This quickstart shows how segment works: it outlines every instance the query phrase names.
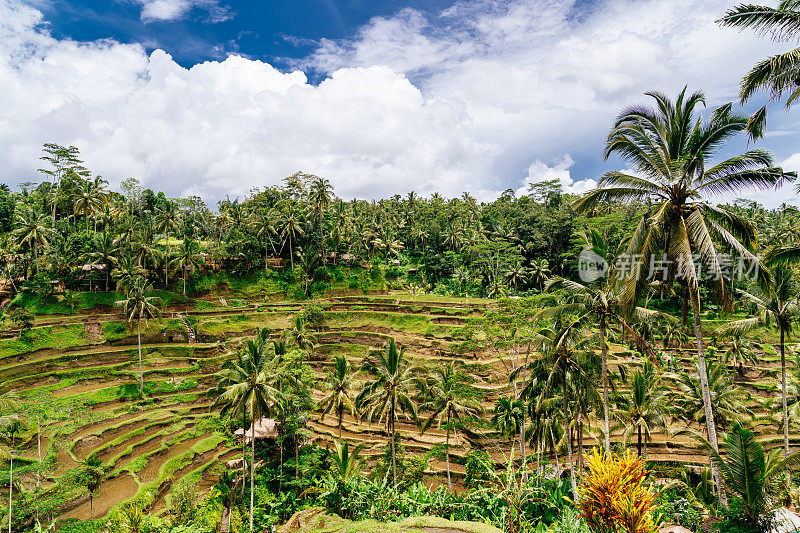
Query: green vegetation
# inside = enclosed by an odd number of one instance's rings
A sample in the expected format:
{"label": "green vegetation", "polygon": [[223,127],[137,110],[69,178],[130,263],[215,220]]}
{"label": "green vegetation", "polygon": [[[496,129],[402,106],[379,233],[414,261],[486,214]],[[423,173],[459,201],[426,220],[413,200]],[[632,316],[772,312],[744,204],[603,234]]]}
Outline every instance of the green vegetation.
{"label": "green vegetation", "polygon": [[[800,413],[800,359],[792,336],[800,316],[800,210],[790,205],[770,210],[746,199],[713,206],[709,195],[771,188],[793,179],[761,148],[734,149],[763,133],[765,110],[743,117],[729,104],[703,113],[704,94],[683,89],[674,100],[658,92],[647,93],[653,105],[623,110],[606,138],[605,155],[622,157],[630,170],[606,172],[596,189],[580,196],[565,192],[558,181],[534,182],[525,195],[507,191],[493,202],[408,195],[373,201],[339,199],[327,179],[300,173],[211,210],[198,198],[168,198],[127,180],[122,195],[83,167],[77,148],[45,144],[45,182],[17,193],[0,186],[0,288],[0,484],[9,501],[0,518],[11,531],[81,531],[170,533],[257,532],[292,521],[303,531],[341,531],[654,533],[662,523],[677,523],[697,531],[706,520],[721,524],[719,531],[767,531],[774,525],[776,508],[798,506],[798,417]],[[755,28],[782,37],[797,30],[796,4],[786,1],[775,9],[741,5],[724,16],[722,24]],[[797,93],[793,54],[760,64],[746,77],[741,97],[749,100],[761,86],[791,104]]]}

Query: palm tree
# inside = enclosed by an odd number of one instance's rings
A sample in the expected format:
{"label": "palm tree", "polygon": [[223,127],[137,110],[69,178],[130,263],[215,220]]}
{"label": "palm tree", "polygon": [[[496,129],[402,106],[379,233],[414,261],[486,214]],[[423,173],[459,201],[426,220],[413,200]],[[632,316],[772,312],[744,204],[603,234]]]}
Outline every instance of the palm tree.
{"label": "palm tree", "polygon": [[9,468],[9,493],[8,528],[8,532],[11,533],[13,482],[13,466],[14,448],[16,443],[16,439],[24,428],[24,424],[18,417],[14,414],[0,418],[1,425],[0,430],[3,440],[8,444]]}
{"label": "palm tree", "polygon": [[789,423],[787,403],[787,384],[785,344],[792,332],[792,324],[800,315],[800,289],[792,269],[785,265],[778,265],[770,269],[774,280],[765,292],[756,287],[749,292],[742,292],[742,298],[758,307],[759,312],[756,316],[732,322],[723,331],[735,333],[742,333],[773,322],[780,335],[781,373],[781,388],[783,415],[784,444],[785,454],[789,456]]}
{"label": "palm tree", "polygon": [[525,283],[528,279],[527,268],[526,270],[518,260],[514,265],[513,265],[505,272],[504,276],[507,282],[513,285],[515,294],[518,292],[518,286]]}
{"label": "palm tree", "polygon": [[358,474],[360,465],[363,464],[359,453],[364,449],[364,444],[360,444],[350,449],[348,442],[334,442],[334,453],[330,456],[332,468],[329,474],[338,482],[345,483],[351,478]]}
{"label": "palm tree", "polygon": [[238,359],[227,361],[218,375],[218,387],[219,395],[214,404],[229,405],[236,412],[248,414],[251,421],[250,494],[250,531],[253,532],[255,443],[255,427],[257,422],[272,412],[279,401],[281,394],[277,384],[281,376],[278,369],[281,360],[267,349],[272,344],[260,339],[247,341],[243,352]]}
{"label": "palm tree", "polygon": [[102,204],[102,198],[97,194],[95,184],[90,181],[80,182],[74,203],[74,208],[76,217],[79,212],[84,216],[85,222],[85,229],[88,235],[89,221],[89,217],[101,208]]}
{"label": "palm tree", "polygon": [[313,352],[315,346],[313,334],[305,319],[302,316],[298,315],[293,318],[292,327],[286,330],[285,337],[288,343],[293,345],[302,350],[312,350]]}
{"label": "palm tree", "polygon": [[36,274],[39,274],[39,252],[48,246],[51,238],[55,235],[54,231],[46,226],[48,218],[44,215],[27,206],[16,211],[16,228],[12,232],[12,236],[17,245],[24,246],[28,246],[31,251],[33,256]]}
{"label": "palm tree", "polygon": [[117,259],[117,252],[110,233],[104,232],[101,239],[95,239],[96,245],[94,251],[86,254],[84,258],[92,263],[98,263],[104,265],[105,273],[105,291],[108,291],[109,280],[112,268]]}
{"label": "palm tree", "polygon": [[530,398],[532,389],[539,389],[542,396],[549,395],[559,388],[562,401],[564,431],[567,444],[572,490],[576,498],[578,494],[573,455],[572,440],[569,436],[570,417],[569,398],[571,389],[570,384],[580,382],[581,378],[592,365],[592,355],[588,347],[597,341],[597,336],[586,331],[585,318],[557,315],[552,328],[542,328],[535,336],[542,356],[528,365],[531,377],[523,393]]}
{"label": "palm tree", "polygon": [[341,442],[342,434],[343,416],[345,409],[355,416],[355,385],[353,372],[345,356],[341,355],[334,358],[333,367],[326,372],[323,388],[328,394],[319,401],[318,406],[322,413],[321,420],[325,420],[323,416],[335,410],[338,420],[339,442]]}
{"label": "palm tree", "polygon": [[178,210],[177,204],[171,201],[167,201],[156,213],[154,217],[156,230],[164,235],[166,244],[164,261],[165,279],[165,287],[168,283],[168,277],[170,257],[170,237],[173,232],[178,232],[180,228],[180,213]]}
{"label": "palm tree", "polygon": [[99,488],[104,475],[104,469],[102,461],[94,454],[90,454],[85,460],[81,462],[81,471],[82,479],[89,493],[90,503],[90,520],[93,519],[93,496]]}
{"label": "palm tree", "polygon": [[[767,89],[771,102],[786,98],[785,106],[788,109],[800,95],[800,87],[797,83],[797,72],[800,67],[800,48],[795,48],[786,52],[778,54],[758,62],[742,79],[739,95],[742,103],[746,102],[757,92],[763,89]],[[722,26],[753,29],[760,35],[768,35],[776,42],[785,42],[797,38],[800,27],[800,4],[795,0],[781,0],[777,7],[748,4],[741,4],[727,11],[723,17],[718,21]],[[766,104],[752,116],[748,129],[754,138],[762,137],[766,118]]]}
{"label": "palm tree", "polygon": [[[729,426],[734,422],[744,422],[745,416],[752,419],[753,413],[745,406],[750,395],[735,385],[732,378],[725,365],[719,362],[714,362],[707,367],[706,381],[708,384],[714,418],[714,425],[724,428]],[[706,423],[706,412],[704,403],[702,386],[699,378],[687,373],[681,373],[673,397],[673,404],[683,412],[686,420],[702,424]]]}
{"label": "palm tree", "polygon": [[[638,336],[625,319],[626,314],[623,290],[615,281],[611,275],[598,279],[595,283],[585,285],[558,277],[553,278],[545,285],[545,291],[562,290],[568,295],[568,302],[542,310],[541,316],[571,312],[579,313],[576,324],[586,326],[597,323],[599,330],[599,342],[601,350],[601,374],[603,394],[604,428],[604,441],[606,453],[610,457],[611,449],[610,438],[611,434],[608,371],[607,361],[608,357],[607,330],[614,324],[633,336],[639,345],[649,350],[647,343]],[[633,315],[644,322],[652,320],[661,314],[636,306]],[[605,243],[599,235],[595,235],[595,245],[591,248],[598,251],[605,248]]]}
{"label": "palm tree", "polygon": [[[771,155],[763,150],[753,149],[715,164],[709,162],[728,139],[746,130],[748,118],[731,113],[731,104],[716,109],[706,121],[696,115],[697,107],[705,103],[704,94],[697,92],[688,95],[685,87],[674,102],[659,92],[646,93],[656,101],[655,109],[640,106],[622,111],[606,140],[605,157],[617,154],[632,165],[637,175],[619,171],[608,172],[601,179],[597,189],[589,193],[576,204],[578,212],[585,212],[606,201],[655,201],[654,210],[643,217],[629,242],[627,251],[629,257],[657,258],[662,251],[676,267],[669,270],[686,282],[689,289],[697,347],[697,364],[702,387],[708,438],[716,450],[717,438],[708,386],[700,310],[699,280],[696,267],[697,257],[710,274],[713,291],[728,308],[731,301],[714,242],[723,242],[751,264],[757,264],[758,260],[750,251],[755,248],[756,234],[751,223],[729,210],[702,201],[703,195],[738,191],[752,187],[763,188],[774,187],[795,176],[773,166]],[[626,300],[631,308],[640,300],[650,280],[648,268],[632,268],[626,283]],[[714,466],[714,478],[719,482],[719,474]],[[723,492],[721,502],[726,504]]]}
{"label": "palm tree", "polygon": [[443,367],[438,367],[425,379],[425,393],[426,400],[420,407],[420,412],[431,412],[430,416],[421,428],[423,432],[436,422],[439,428],[444,425],[446,429],[446,439],[445,448],[448,488],[452,494],[452,486],[450,470],[449,451],[451,429],[456,429],[452,424],[465,418],[473,418],[479,415],[482,411],[481,405],[477,398],[476,390],[471,386],[472,378],[461,369],[456,369],[452,361]]}
{"label": "palm tree", "polygon": [[111,272],[111,277],[116,280],[116,290],[121,290],[126,292],[136,278],[144,277],[145,271],[130,251],[124,251],[117,259],[117,263],[115,267]]}
{"label": "palm tree", "polygon": [[363,385],[362,390],[356,400],[356,405],[364,414],[370,425],[376,418],[379,422],[385,419],[390,445],[392,466],[393,486],[397,486],[395,445],[396,437],[395,424],[399,410],[416,421],[417,415],[412,393],[418,387],[417,374],[419,368],[409,365],[404,356],[405,351],[397,346],[394,338],[390,338],[387,348],[375,357],[365,359],[362,370],[371,376]]}
{"label": "palm tree", "polygon": [[265,251],[265,270],[268,268],[269,251],[267,247],[273,243],[272,235],[277,235],[277,231],[272,221],[275,217],[273,212],[270,210],[265,210],[260,213],[254,214],[251,222],[255,229],[257,238],[265,238],[265,243],[264,247]]}
{"label": "palm tree", "polygon": [[741,513],[746,522],[760,531],[770,531],[775,519],[770,498],[780,476],[796,468],[800,462],[800,455],[796,453],[781,458],[780,449],[774,449],[766,453],[752,432],[742,427],[737,422],[723,439],[722,454],[713,449],[707,442],[712,460],[721,472],[723,484],[741,500]]}
{"label": "palm tree", "polygon": [[493,410],[493,415],[491,419],[491,423],[494,428],[503,435],[513,441],[514,437],[519,434],[522,439],[524,439],[524,422],[525,406],[522,400],[504,396],[497,399]]}
{"label": "palm tree", "polygon": [[752,343],[744,338],[744,333],[735,332],[727,334],[726,332],[727,342],[724,349],[720,354],[720,360],[726,365],[730,365],[735,366],[740,376],[744,377],[744,364],[749,363],[756,364],[758,360],[758,355],[751,347]]}
{"label": "palm tree", "polygon": [[199,268],[202,264],[203,260],[203,256],[199,253],[199,246],[197,242],[187,237],[183,241],[176,252],[175,256],[171,262],[174,270],[182,272],[183,284],[183,295],[186,296],[186,281],[189,272]]}
{"label": "palm tree", "polygon": [[293,256],[294,258],[293,242],[296,242],[298,235],[303,235],[304,233],[301,222],[294,212],[290,212],[284,219],[281,224],[280,231],[283,238],[288,239],[289,245],[289,252],[292,271],[294,269]]}
{"label": "palm tree", "polygon": [[548,260],[543,258],[537,258],[531,261],[530,274],[530,278],[533,283],[538,286],[540,290],[543,288],[547,280],[552,274],[550,270]]}
{"label": "palm tree", "polygon": [[148,320],[160,315],[160,306],[163,306],[163,301],[158,297],[148,295],[152,290],[152,285],[143,278],[138,278],[133,281],[127,292],[126,299],[114,302],[116,306],[122,307],[128,322],[137,321],[137,333],[140,382],[139,390],[141,396],[143,394],[143,377],[141,343],[141,321],[144,320],[146,325]]}
{"label": "palm tree", "polygon": [[623,381],[629,388],[617,397],[618,408],[617,417],[624,429],[624,436],[626,443],[632,432],[636,431],[637,439],[637,454],[642,457],[643,436],[644,438],[644,455],[647,456],[647,442],[651,440],[652,429],[661,428],[667,428],[666,417],[668,409],[667,392],[655,367],[650,361],[645,361],[643,367],[635,372],[629,380],[625,374]]}

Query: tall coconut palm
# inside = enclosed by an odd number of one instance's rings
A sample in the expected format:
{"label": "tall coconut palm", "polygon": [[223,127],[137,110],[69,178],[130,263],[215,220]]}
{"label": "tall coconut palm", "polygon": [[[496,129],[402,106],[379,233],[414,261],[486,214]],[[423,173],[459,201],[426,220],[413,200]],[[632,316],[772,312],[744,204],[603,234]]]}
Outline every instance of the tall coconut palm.
{"label": "tall coconut palm", "polygon": [[117,258],[116,266],[111,272],[111,276],[116,282],[116,289],[127,292],[128,289],[135,280],[145,275],[145,271],[140,265],[138,261],[130,250],[123,250]]}
{"label": "tall coconut palm", "polygon": [[[755,249],[756,233],[751,223],[729,210],[702,201],[704,195],[736,192],[744,189],[774,187],[795,176],[773,166],[772,157],[764,150],[754,149],[714,164],[710,162],[729,139],[745,130],[749,119],[732,113],[730,104],[715,109],[706,121],[699,116],[698,109],[706,100],[700,91],[688,95],[685,87],[674,102],[659,92],[646,93],[655,100],[655,108],[639,106],[624,110],[616,120],[606,142],[605,156],[618,155],[632,165],[635,175],[621,171],[609,171],[602,177],[597,189],[584,196],[576,205],[578,211],[585,212],[606,201],[654,201],[654,209],[642,218],[627,247],[628,257],[644,257],[646,262],[666,254],[666,259],[674,267],[667,270],[667,275],[681,278],[688,286],[697,346],[697,364],[703,392],[708,438],[716,450],[717,439],[708,387],[700,309],[698,262],[709,272],[712,290],[726,306],[730,306],[731,299],[718,258],[715,242],[723,242],[744,260],[754,263],[759,262],[750,250]],[[631,308],[641,299],[651,277],[647,268],[632,268],[626,280],[626,300]],[[719,485],[719,473],[714,465],[714,476]],[[726,505],[724,493],[720,492],[721,502]]]}
{"label": "tall coconut palm", "polygon": [[281,235],[285,240],[288,239],[290,260],[292,271],[294,268],[294,252],[293,243],[295,243],[298,237],[305,233],[300,219],[294,212],[290,212],[282,221],[279,228]]}
{"label": "tall coconut palm", "polygon": [[254,505],[255,427],[257,422],[272,412],[279,401],[281,393],[277,383],[281,377],[278,367],[281,361],[270,349],[272,344],[258,339],[254,341],[248,341],[240,358],[228,361],[218,375],[218,389],[220,393],[215,403],[232,405],[235,411],[248,413],[251,422],[250,493],[250,508],[249,525],[251,533],[253,529]]}
{"label": "tall coconut palm", "polygon": [[766,291],[754,288],[749,291],[741,293],[744,300],[757,306],[759,312],[756,316],[733,322],[727,325],[724,332],[741,333],[773,323],[778,330],[780,338],[781,372],[781,389],[783,416],[784,448],[787,457],[789,453],[789,422],[787,402],[786,343],[792,332],[792,324],[800,315],[800,287],[791,268],[785,265],[777,265],[771,269],[774,281]]}
{"label": "tall coconut palm", "polygon": [[113,243],[113,239],[110,233],[104,232],[100,238],[95,240],[95,246],[94,251],[85,254],[84,258],[92,263],[98,263],[104,265],[105,275],[105,291],[108,291],[109,285],[109,281],[114,264],[117,260],[117,248]]}
{"label": "tall coconut palm", "polygon": [[189,273],[201,267],[203,263],[203,256],[199,253],[200,248],[197,242],[187,237],[183,241],[179,246],[171,262],[172,269],[182,272],[183,290],[183,295],[186,296],[186,282]]}
{"label": "tall coconut palm", "polygon": [[327,394],[318,402],[318,407],[322,413],[321,420],[324,420],[325,415],[332,412],[336,413],[338,423],[339,441],[341,442],[342,435],[343,415],[346,410],[355,416],[355,388],[354,373],[344,354],[334,357],[333,367],[327,370],[323,384],[323,389]]}
{"label": "tall coconut palm", "polygon": [[647,444],[654,429],[667,427],[668,399],[666,387],[662,383],[658,371],[650,361],[645,361],[643,368],[637,370],[630,377],[625,374],[623,381],[628,387],[617,396],[618,409],[616,416],[624,429],[623,434],[626,442],[633,432],[637,434],[637,454],[642,456],[644,442],[644,455],[647,456]]}
{"label": "tall coconut palm", "polygon": [[[594,282],[584,284],[556,277],[547,282],[545,290],[549,291],[560,290],[566,292],[567,303],[545,309],[540,316],[557,313],[574,312],[579,314],[577,322],[584,325],[595,324],[599,327],[599,342],[601,350],[601,373],[603,397],[604,427],[604,442],[606,453],[609,457],[611,452],[610,435],[610,411],[608,369],[607,363],[608,355],[607,332],[612,325],[618,325],[626,334],[630,334],[645,351],[651,351],[648,345],[629,325],[626,316],[631,315],[641,321],[651,321],[663,316],[659,313],[636,306],[632,313],[625,310],[624,289],[618,284],[613,270]],[[584,235],[586,247],[612,263],[617,254],[609,252],[607,245],[600,235],[594,232]]]}
{"label": "tall coconut palm", "polygon": [[51,238],[55,236],[55,232],[47,226],[47,216],[37,212],[31,208],[26,206],[16,210],[15,217],[15,228],[12,232],[12,237],[16,243],[21,246],[26,246],[30,249],[33,256],[35,270],[38,275],[39,270],[39,255],[42,250],[48,246]]}
{"label": "tall coconut palm", "polygon": [[170,244],[171,234],[179,232],[181,215],[175,202],[167,201],[156,213],[154,217],[155,225],[156,230],[165,235],[165,252],[164,263],[165,285],[168,285],[168,277],[171,252]]}
{"label": "tall coconut palm", "polygon": [[141,342],[141,323],[143,319],[146,325],[150,318],[160,317],[160,307],[164,305],[161,298],[147,295],[152,291],[152,285],[143,278],[138,278],[132,282],[127,292],[126,299],[114,302],[116,306],[122,307],[128,322],[136,320],[137,324],[138,357],[139,363],[139,389],[140,395],[143,395],[143,376]]}
{"label": "tall coconut palm", "polygon": [[79,213],[83,215],[85,222],[85,230],[88,234],[89,224],[89,218],[102,208],[102,197],[96,192],[96,188],[93,182],[86,181],[79,184],[74,203],[74,207],[76,218]]}
{"label": "tall coconut palm", "polygon": [[425,389],[423,394],[426,400],[419,408],[419,412],[430,412],[429,416],[422,426],[423,432],[435,423],[440,427],[444,425],[446,432],[445,452],[448,487],[452,494],[452,486],[450,468],[450,437],[451,431],[456,429],[453,423],[466,418],[474,418],[482,412],[481,404],[477,399],[477,392],[471,384],[473,380],[463,369],[457,369],[452,361],[444,366],[437,367],[424,381]]}
{"label": "tall coconut palm", "polygon": [[[726,366],[719,362],[714,362],[707,367],[707,378],[714,417],[714,424],[723,428],[730,427],[733,422],[743,422],[754,417],[752,412],[746,405],[751,396],[741,388],[734,385],[733,380]],[[673,394],[673,405],[683,413],[686,421],[704,424],[706,414],[701,383],[698,377],[686,373],[682,373]]]}
{"label": "tall coconut palm", "polygon": [[540,290],[543,288],[547,280],[552,274],[550,269],[548,260],[543,258],[537,258],[531,261],[530,274],[530,278],[531,282],[538,286]]}
{"label": "tall coconut palm", "polygon": [[363,364],[362,370],[372,377],[364,382],[363,387],[356,400],[356,405],[364,414],[368,423],[385,421],[390,444],[393,484],[397,486],[395,440],[396,442],[396,420],[400,411],[413,420],[417,420],[417,411],[413,395],[419,385],[417,375],[420,369],[409,364],[405,357],[405,350],[398,347],[394,338],[390,338],[387,348],[375,357],[368,357]]}
{"label": "tall coconut palm", "polygon": [[277,230],[274,224],[275,216],[272,210],[264,210],[258,213],[254,213],[251,219],[251,223],[256,233],[256,237],[264,239],[265,261],[265,270],[268,269],[269,251],[268,246],[273,245],[273,241],[272,236],[277,235]]}
{"label": "tall coconut palm", "polygon": [[556,316],[552,328],[542,328],[534,337],[541,353],[539,358],[528,365],[531,378],[526,385],[524,394],[529,397],[532,389],[539,389],[542,396],[552,396],[557,389],[562,401],[564,431],[566,438],[572,490],[574,495],[578,496],[572,443],[572,439],[568,436],[571,417],[569,406],[570,391],[574,388],[570,384],[581,382],[581,377],[592,364],[592,353],[589,346],[597,342],[597,335],[588,333],[584,319],[565,314]]}
{"label": "tall coconut palm", "polygon": [[504,273],[504,279],[514,287],[514,292],[517,293],[519,285],[525,283],[528,278],[528,273],[526,268],[518,261]]}
{"label": "tall coconut palm", "polygon": [[[753,95],[762,90],[766,90],[771,101],[784,100],[788,110],[800,95],[800,87],[797,82],[800,65],[800,48],[794,48],[758,62],[742,79],[739,94],[742,103],[751,99]],[[800,38],[800,3],[796,0],[781,0],[777,7],[749,4],[741,4],[728,10],[718,22],[723,26],[744,29],[752,29],[758,34],[771,37],[773,41],[783,43]],[[762,137],[766,118],[766,104],[752,116],[748,129],[754,138]]]}

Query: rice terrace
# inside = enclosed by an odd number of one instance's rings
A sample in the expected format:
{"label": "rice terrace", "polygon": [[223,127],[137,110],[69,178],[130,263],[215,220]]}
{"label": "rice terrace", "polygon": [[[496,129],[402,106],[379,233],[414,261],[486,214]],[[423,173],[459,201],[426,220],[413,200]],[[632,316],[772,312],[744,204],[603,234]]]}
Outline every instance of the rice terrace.
{"label": "rice terrace", "polygon": [[784,0],[761,6],[696,0],[488,1],[309,2],[301,11],[295,3],[203,0],[139,0],[127,2],[0,0],[0,294],[0,527],[9,533],[330,533],[337,532],[488,533],[794,533],[800,530],[800,154],[795,151],[800,1]]}

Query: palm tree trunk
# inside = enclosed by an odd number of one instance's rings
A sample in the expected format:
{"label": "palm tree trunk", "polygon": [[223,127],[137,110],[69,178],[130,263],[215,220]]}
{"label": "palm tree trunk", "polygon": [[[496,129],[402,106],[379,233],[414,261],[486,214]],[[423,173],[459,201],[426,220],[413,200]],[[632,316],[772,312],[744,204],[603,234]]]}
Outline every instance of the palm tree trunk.
{"label": "palm tree trunk", "polygon": [[642,455],[642,441],[641,428],[641,424],[637,422],[637,453],[640,458]]}
{"label": "palm tree trunk", "polygon": [[573,501],[578,502],[578,497],[577,487],[573,457],[572,442],[569,425],[569,414],[567,396],[567,388],[566,377],[565,373],[562,377],[562,388],[563,410],[565,435],[567,442],[569,464],[571,484],[573,495]]}
{"label": "palm tree trunk", "polygon": [[524,410],[523,408],[522,417],[520,424],[519,437],[520,443],[520,447],[522,459],[523,474],[523,480],[527,482],[527,462],[525,440],[525,423]]}
{"label": "palm tree trunk", "polygon": [[141,339],[141,331],[140,329],[141,319],[137,319],[137,328],[138,350],[138,354],[140,377],[140,396],[143,396],[143,369],[142,362]]}
{"label": "palm tree trunk", "polygon": [[246,444],[245,434],[246,432],[246,415],[243,411],[243,424],[242,428],[243,432],[242,439],[242,477],[241,498],[243,498],[247,475]]}
{"label": "palm tree trunk", "polygon": [[780,346],[781,356],[782,390],[782,402],[783,420],[784,440],[785,456],[789,457],[789,424],[787,402],[786,368],[785,349],[785,330],[782,325],[780,328]]}
{"label": "palm tree trunk", "polygon": [[340,405],[338,408],[338,426],[339,442],[341,445],[342,437],[343,414],[344,405]]}
{"label": "palm tree trunk", "polygon": [[687,326],[688,316],[688,288],[684,285],[682,289],[681,297],[682,301],[682,326],[685,331]]}
{"label": "palm tree trunk", "polygon": [[169,287],[168,286],[168,274],[170,250],[169,241],[169,234],[167,234],[166,237],[166,244],[165,267],[165,288]]}
{"label": "palm tree trunk", "polygon": [[604,421],[604,442],[607,459],[611,454],[610,431],[610,418],[609,407],[610,403],[609,396],[609,387],[607,361],[608,354],[606,342],[606,330],[605,317],[601,317],[599,326],[600,330],[600,336],[602,360],[601,371],[602,375],[603,397]]}
{"label": "palm tree trunk", "polygon": [[90,490],[89,496],[90,494],[90,520],[93,520],[93,494]]}
{"label": "palm tree trunk", "polygon": [[254,437],[255,429],[255,415],[253,418],[253,423],[251,429],[251,453],[250,476],[250,504],[249,527],[250,533],[254,532],[253,531],[254,505],[254,451],[255,435]]}
{"label": "palm tree trunk", "polygon": [[10,454],[9,481],[9,500],[8,523],[8,533],[11,533],[12,521],[12,506],[13,484],[13,448]]}
{"label": "palm tree trunk", "polygon": [[[704,345],[700,312],[700,304],[699,289],[696,289],[694,293],[690,295],[691,304],[693,312],[694,328],[697,346],[697,364],[700,381],[704,407],[708,437],[710,443],[716,452],[718,449],[718,443],[712,404],[710,394],[705,356],[704,351]],[[719,500],[722,507],[727,507],[727,498],[723,486],[718,466],[712,461],[711,464],[713,478],[717,488]]]}
{"label": "palm tree trunk", "polygon": [[578,447],[577,454],[578,452],[578,465],[579,469],[583,469],[584,464],[583,461],[583,413],[579,413],[577,433]]}
{"label": "palm tree trunk", "polygon": [[557,444],[554,437],[552,426],[549,428],[549,432],[553,449],[556,466],[557,471],[558,470],[560,462],[559,457],[557,446]]}
{"label": "palm tree trunk", "polygon": [[450,414],[448,410],[447,418],[446,439],[446,466],[448,485],[449,492],[452,494],[453,492],[451,480],[450,465],[449,457],[450,457],[449,451],[450,429]]}
{"label": "palm tree trunk", "polygon": [[293,262],[293,255],[292,238],[291,231],[289,234],[289,239],[290,259],[291,269],[293,272],[294,267]]}
{"label": "palm tree trunk", "polygon": [[390,434],[390,441],[392,463],[393,485],[396,490],[397,486],[396,481],[396,469],[395,446],[395,426],[394,422],[395,412],[396,407],[395,404],[395,398],[393,394],[391,402],[391,408],[390,417],[389,421],[391,425]]}
{"label": "palm tree trunk", "polygon": [[186,280],[187,274],[186,269],[184,266],[183,279],[183,294],[185,297],[186,293]]}

